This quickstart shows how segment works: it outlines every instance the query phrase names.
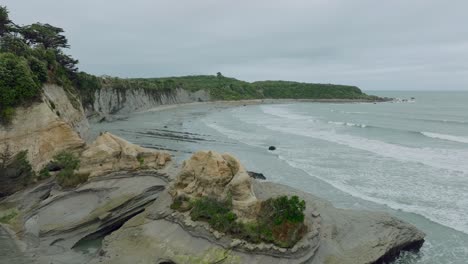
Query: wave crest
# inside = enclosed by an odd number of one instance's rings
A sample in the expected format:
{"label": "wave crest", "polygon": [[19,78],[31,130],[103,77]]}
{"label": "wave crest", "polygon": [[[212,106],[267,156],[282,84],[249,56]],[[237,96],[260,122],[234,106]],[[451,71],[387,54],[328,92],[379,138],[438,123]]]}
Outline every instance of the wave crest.
{"label": "wave crest", "polygon": [[428,132],[419,132],[423,135],[427,137],[444,140],[468,144],[468,138],[466,137],[457,136],[451,135],[443,134]]}

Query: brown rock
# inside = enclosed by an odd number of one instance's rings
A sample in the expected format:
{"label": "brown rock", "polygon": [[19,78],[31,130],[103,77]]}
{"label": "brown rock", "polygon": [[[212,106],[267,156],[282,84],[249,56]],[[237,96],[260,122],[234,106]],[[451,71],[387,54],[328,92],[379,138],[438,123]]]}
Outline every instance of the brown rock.
{"label": "brown rock", "polygon": [[92,144],[88,146],[81,156],[81,166],[79,173],[89,173],[90,178],[91,177],[99,176],[113,171],[126,170],[149,169],[159,169],[165,166],[171,159],[170,155],[168,153],[158,152],[135,145],[110,133],[106,132],[98,137]]}
{"label": "brown rock", "polygon": [[177,177],[176,181],[171,192],[173,196],[183,195],[195,198],[195,197],[208,196],[215,197],[222,200],[231,194],[233,205],[233,210],[240,218],[249,219],[255,217],[258,202],[253,191],[250,177],[244,168],[237,159],[227,154],[221,154],[211,151],[198,151],[189,160],[185,161],[182,170]]}

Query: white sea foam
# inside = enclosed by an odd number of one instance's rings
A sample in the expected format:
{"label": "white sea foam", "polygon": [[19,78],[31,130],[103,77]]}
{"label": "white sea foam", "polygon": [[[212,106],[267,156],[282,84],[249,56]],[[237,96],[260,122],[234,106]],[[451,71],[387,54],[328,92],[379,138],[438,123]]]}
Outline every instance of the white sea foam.
{"label": "white sea foam", "polygon": [[368,126],[364,124],[357,124],[349,122],[340,122],[332,121],[328,121],[329,124],[345,126],[354,127],[366,128]]}
{"label": "white sea foam", "polygon": [[[388,143],[383,141],[344,134],[337,133],[333,130],[329,130],[318,127],[314,124],[303,122],[288,121],[287,109],[281,108],[281,115],[277,115],[277,110],[270,106],[261,108],[267,114],[279,116],[286,118],[278,122],[265,122],[264,125],[269,129],[286,133],[309,137],[327,141],[370,152],[383,156],[393,158],[402,161],[415,162],[438,168],[463,171],[468,173],[468,151],[459,149],[447,149],[417,148],[409,147]],[[297,114],[294,114],[294,119],[298,119]]]}
{"label": "white sea foam", "polygon": [[[231,138],[253,146],[262,147],[265,143],[265,136],[285,138],[284,145],[277,150],[279,157],[291,165],[334,186],[338,189],[353,196],[380,204],[384,204],[394,209],[398,209],[419,214],[437,222],[468,234],[468,186],[467,182],[468,174],[468,150],[458,149],[418,148],[404,146],[373,139],[338,133],[326,122],[316,122],[316,117],[289,112],[288,108],[283,106],[260,106],[261,110],[268,115],[263,115],[242,110],[232,112],[234,116],[246,124],[234,127],[228,124],[223,125],[206,122],[208,126],[215,129]],[[307,141],[304,141],[304,148],[286,150],[288,134],[297,135],[326,141],[352,148],[341,152],[346,154],[332,153],[345,162],[349,159],[357,159],[364,162],[354,169],[354,162],[348,165],[354,172],[337,167],[322,166],[327,159],[326,154],[323,160],[314,165],[315,148],[308,148]],[[262,134],[246,132],[250,125],[261,126],[271,131],[276,131],[287,135],[281,135],[274,132]],[[350,126],[356,125],[354,123],[338,122],[331,125]],[[372,164],[369,168],[360,171],[359,166],[367,167],[366,163]]]}
{"label": "white sea foam", "polygon": [[[405,179],[401,178],[397,179],[389,178],[379,172],[373,172],[370,176],[358,175],[370,184],[366,185],[355,185],[349,184],[349,179],[346,179],[346,175],[341,175],[337,172],[333,172],[333,177],[328,173],[321,172],[319,168],[311,166],[308,162],[301,162],[298,156],[287,156],[280,155],[280,158],[287,162],[291,166],[299,169],[330,184],[336,188],[355,197],[380,204],[388,206],[393,209],[420,214],[433,221],[453,228],[464,233],[468,234],[468,211],[464,209],[468,208],[467,194],[456,192],[446,193],[447,183],[438,181],[432,182],[419,182],[416,186],[415,182],[419,178],[413,177]],[[459,200],[465,198],[465,200],[455,204],[453,200]],[[403,198],[407,202],[400,202]]]}
{"label": "white sea foam", "polygon": [[[300,151],[285,150],[278,148],[279,157],[293,167],[297,168],[330,184],[342,191],[362,199],[385,205],[397,210],[402,210],[420,214],[431,220],[463,232],[468,233],[468,211],[462,208],[468,208],[468,196],[453,189],[463,184],[463,177],[466,173],[453,173],[444,169],[440,170],[437,179],[425,180],[426,171],[419,172],[415,171],[411,177],[407,177],[403,174],[398,178],[389,178],[385,172],[375,171],[366,175],[346,175],[338,170],[331,172],[332,168],[317,167],[311,164],[310,157]],[[238,130],[232,127],[228,128],[218,124],[206,122],[208,126],[233,139],[255,147],[263,146],[265,137],[254,133],[250,133]],[[314,137],[342,143],[352,139],[339,139],[340,136],[331,131],[314,134]],[[267,128],[287,133],[288,128],[294,129],[289,123],[282,128],[278,126],[274,127],[270,124]],[[393,149],[391,156],[403,155],[406,150],[398,149]],[[413,160],[418,157],[419,153],[405,153],[409,156],[403,160]],[[356,180],[355,176],[368,184],[349,184],[349,180]],[[361,141],[356,142],[356,145],[366,145],[361,147],[369,150],[371,143]],[[379,153],[387,152],[380,141],[372,150],[383,148]],[[337,136],[339,138],[326,137],[326,133]],[[310,131],[303,131],[302,135],[310,135]],[[381,170],[386,170],[384,161]],[[403,196],[407,202],[401,202]],[[256,119],[249,119],[249,123]],[[452,201],[459,200],[458,204]],[[417,167],[416,163],[413,167]]]}
{"label": "white sea foam", "polygon": [[468,145],[468,137],[464,137],[451,135],[442,134],[429,132],[421,132],[421,134],[427,137],[444,140],[450,141],[463,143],[467,143]]}

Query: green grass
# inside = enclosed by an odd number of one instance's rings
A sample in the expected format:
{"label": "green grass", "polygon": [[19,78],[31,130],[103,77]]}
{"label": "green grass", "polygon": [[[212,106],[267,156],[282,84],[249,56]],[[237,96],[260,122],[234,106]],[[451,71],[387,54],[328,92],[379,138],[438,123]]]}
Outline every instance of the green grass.
{"label": "green grass", "polygon": [[1,216],[0,217],[0,223],[6,224],[10,224],[12,220],[16,218],[18,215],[18,211],[15,209],[11,209],[6,212]]}

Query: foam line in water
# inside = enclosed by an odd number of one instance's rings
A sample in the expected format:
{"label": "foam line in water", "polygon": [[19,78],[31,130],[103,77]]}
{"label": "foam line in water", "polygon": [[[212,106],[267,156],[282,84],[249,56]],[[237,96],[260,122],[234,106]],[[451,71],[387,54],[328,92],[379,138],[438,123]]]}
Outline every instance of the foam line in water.
{"label": "foam line in water", "polygon": [[[375,181],[380,181],[384,188],[379,188],[372,184],[371,187],[367,186],[353,186],[346,183],[338,173],[334,173],[336,177],[331,177],[325,173],[320,173],[320,168],[314,168],[309,161],[304,160],[304,153],[296,153],[297,151],[289,149],[283,152],[282,149],[278,149],[279,158],[285,161],[291,166],[302,170],[306,173],[322,180],[330,184],[336,188],[344,192],[359,198],[380,204],[386,205],[394,209],[420,214],[435,222],[448,226],[465,233],[468,233],[468,225],[463,219],[468,216],[468,213],[461,213],[456,208],[464,205],[459,205],[451,207],[447,206],[455,199],[456,193],[447,193],[442,197],[438,196],[439,191],[435,191],[427,193],[428,189],[433,190],[442,185],[435,182],[420,183],[416,186],[411,182],[418,179],[400,179],[402,186],[392,181],[384,184],[385,180],[379,178],[378,173],[371,176]],[[234,128],[230,128],[204,120],[205,124],[230,138],[252,146],[257,147],[264,145],[265,138],[254,133],[248,133]],[[401,203],[396,201],[401,198],[402,191],[410,196],[414,196],[412,203]],[[442,175],[441,173],[439,181],[450,181],[452,176]],[[441,206],[434,208],[430,207],[436,199]],[[416,197],[422,196],[426,198],[420,199]],[[425,205],[422,201],[429,202]],[[460,179],[459,174],[455,178]]]}
{"label": "foam line in water", "polygon": [[342,122],[328,121],[329,124],[345,126],[354,127],[358,127],[365,128],[368,126],[365,124],[359,124],[348,122]]}
{"label": "foam line in water", "polygon": [[297,122],[298,116],[296,113],[293,120],[288,119],[287,109],[281,108],[279,115],[274,107],[262,107],[263,111],[268,114],[284,117],[282,120],[267,120],[262,124],[268,129],[288,134],[291,134],[313,138],[347,146],[352,148],[370,152],[379,155],[392,158],[401,161],[420,163],[433,167],[450,170],[455,170],[468,173],[468,151],[461,149],[444,149],[422,148],[416,148],[403,146],[382,141],[344,134],[339,134],[336,131],[317,126],[317,123],[303,122]]}
{"label": "foam line in water", "polygon": [[421,132],[421,134],[427,137],[444,140],[450,141],[463,143],[467,143],[468,145],[468,137],[464,137],[451,135],[442,134],[429,132]]}

